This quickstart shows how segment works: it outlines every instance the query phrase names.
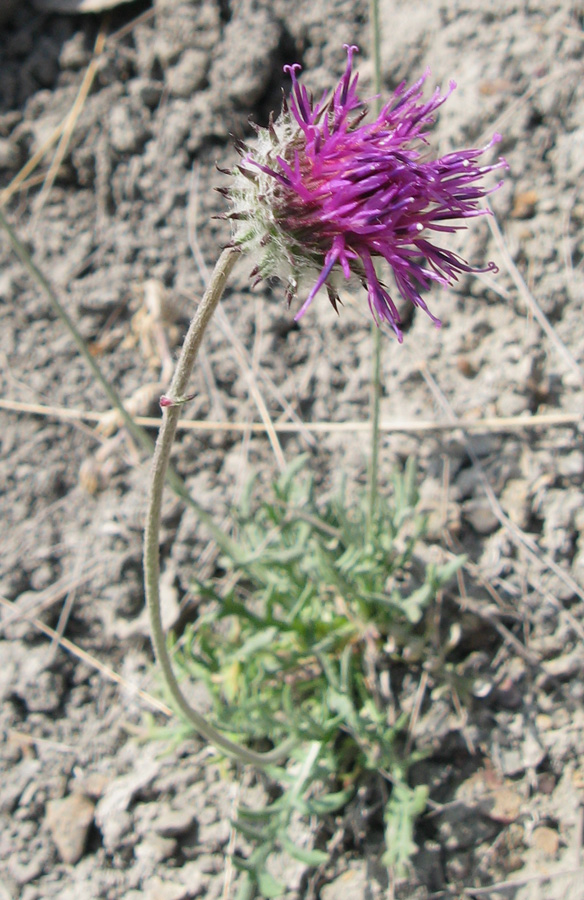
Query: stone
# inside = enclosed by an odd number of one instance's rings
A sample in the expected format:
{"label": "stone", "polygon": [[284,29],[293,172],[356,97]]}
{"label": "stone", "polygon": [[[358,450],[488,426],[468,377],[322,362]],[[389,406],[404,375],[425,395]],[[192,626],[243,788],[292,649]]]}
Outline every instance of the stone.
{"label": "stone", "polygon": [[464,502],[462,509],[464,517],[478,534],[487,535],[496,531],[500,526],[499,521],[495,515],[487,498],[472,499]]}
{"label": "stone", "polygon": [[540,826],[533,830],[532,839],[533,846],[538,852],[543,854],[548,857],[555,857],[558,851],[560,842],[560,836],[556,830],[546,826]]}
{"label": "stone", "polygon": [[19,164],[19,154],[16,145],[8,138],[0,138],[0,170],[9,170],[17,168]]}
{"label": "stone", "polygon": [[84,851],[88,833],[94,819],[94,803],[85,795],[78,793],[73,793],[63,799],[49,801],[47,805],[46,821],[62,861],[72,865],[79,861]]}
{"label": "stone", "polygon": [[85,66],[89,61],[90,55],[85,44],[85,36],[83,32],[79,31],[63,44],[59,57],[59,64],[62,69],[78,70]]}
{"label": "stone", "polygon": [[166,838],[154,834],[147,837],[134,848],[134,854],[143,873],[152,872],[157,865],[175,854],[177,847],[177,841],[171,838]]}
{"label": "stone", "polygon": [[484,811],[488,818],[498,823],[508,824],[516,820],[520,813],[523,801],[522,797],[515,791],[508,787],[501,787],[493,791],[484,807]]}
{"label": "stone", "polygon": [[108,851],[113,852],[119,845],[122,838],[132,828],[132,817],[128,810],[136,795],[149,787],[160,772],[161,764],[155,757],[156,748],[150,747],[135,759],[135,770],[112,781],[107,787],[102,797],[97,804],[95,812],[95,821],[103,836],[104,845]]}
{"label": "stone", "polygon": [[10,874],[19,885],[24,885],[35,880],[42,874],[46,867],[48,853],[41,848],[33,847],[27,853],[25,858],[22,862],[20,857],[12,856],[8,861],[8,870]]}
{"label": "stone", "polygon": [[556,463],[558,473],[564,477],[568,478],[581,479],[584,474],[584,454],[578,450],[575,450],[563,456],[559,456]]}
{"label": "stone", "polygon": [[185,863],[181,867],[177,874],[181,881],[188,889],[189,893],[189,897],[196,897],[204,894],[210,880],[209,874],[202,871],[199,859]]}
{"label": "stone", "polygon": [[51,713],[56,711],[61,704],[65,687],[64,677],[61,673],[48,670],[40,672],[35,679],[31,679],[21,689],[21,696],[29,712],[36,712]]}
{"label": "stone", "polygon": [[154,109],[159,104],[162,94],[163,87],[161,82],[147,78],[135,78],[128,85],[130,96],[137,97],[140,102],[150,109]]}
{"label": "stone", "polygon": [[196,821],[195,814],[191,810],[183,809],[181,810],[169,810],[158,817],[153,824],[155,831],[160,835],[164,837],[176,837],[189,831],[194,825]]}
{"label": "stone", "polygon": [[517,393],[513,391],[508,391],[501,395],[497,401],[497,412],[500,417],[516,417],[524,413],[529,407],[529,397],[525,395]]}
{"label": "stone", "polygon": [[462,802],[443,810],[439,818],[438,831],[438,841],[449,854],[467,850],[485,841],[491,840],[497,832],[497,825],[491,820],[478,814],[475,804],[468,806]]}
{"label": "stone", "polygon": [[501,495],[500,500],[502,506],[509,519],[521,529],[525,530],[528,526],[531,513],[530,492],[529,483],[521,479],[510,479],[506,484]]}
{"label": "stone", "polygon": [[168,82],[171,94],[177,97],[188,98],[203,86],[206,76],[208,64],[208,55],[205,51],[194,48],[189,48],[183,52],[178,63],[168,71]]}
{"label": "stone", "polygon": [[11,766],[10,778],[3,778],[2,792],[0,798],[0,812],[9,814],[16,808],[22,795],[29,784],[33,783],[34,778],[39,772],[41,768],[40,760],[24,758],[17,766]]}
{"label": "stone", "polygon": [[320,892],[321,900],[339,900],[340,897],[344,900],[367,900],[371,895],[369,881],[365,868],[352,868],[346,871],[323,887]]}
{"label": "stone", "polygon": [[145,882],[143,900],[189,900],[193,895],[184,884],[175,882],[166,881],[156,876]]}
{"label": "stone", "polygon": [[122,154],[134,154],[141,150],[148,136],[148,132],[141,115],[133,110],[129,103],[121,100],[111,108],[109,124],[110,140],[113,149]]}

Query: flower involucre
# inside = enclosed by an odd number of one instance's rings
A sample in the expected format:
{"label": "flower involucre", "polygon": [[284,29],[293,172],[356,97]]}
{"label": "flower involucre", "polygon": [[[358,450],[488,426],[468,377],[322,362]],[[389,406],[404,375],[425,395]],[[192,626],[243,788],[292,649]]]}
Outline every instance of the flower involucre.
{"label": "flower involucre", "polygon": [[403,83],[372,123],[363,122],[367,111],[356,92],[358,75],[352,73],[352,59],[357,47],[344,45],[348,55],[346,70],[329,101],[325,96],[317,103],[297,80],[298,64],[283,67],[292,79],[292,92],[279,117],[266,128],[256,127],[258,138],[252,149],[238,142],[243,161],[233,171],[234,181],[225,192],[233,205],[228,217],[234,222],[233,245],[254,252],[259,261],[252,273],[258,281],[273,276],[288,280],[287,299],[290,303],[306,274],[316,279],[295,319],[301,318],[323,285],[335,310],[340,301],[334,284],[339,271],[348,279],[354,274],[367,290],[370,309],[377,323],[386,319],[402,342],[399,312],[376,270],[375,261],[383,258],[392,269],[396,287],[403,297],[424,310],[438,327],[441,322],[430,313],[420,293],[434,282],[451,286],[461,272],[497,271],[493,262],[483,270],[471,266],[457,254],[433,243],[434,233],[452,233],[463,226],[455,221],[486,214],[478,201],[492,190],[482,185],[484,175],[506,164],[502,158],[495,165],[479,165],[480,156],[501,138],[496,134],[486,148],[461,150],[436,159],[424,158],[425,134],[434,121],[434,113],[456,87],[452,81],[445,96],[438,90],[425,102],[421,94],[428,72],[407,91]]}

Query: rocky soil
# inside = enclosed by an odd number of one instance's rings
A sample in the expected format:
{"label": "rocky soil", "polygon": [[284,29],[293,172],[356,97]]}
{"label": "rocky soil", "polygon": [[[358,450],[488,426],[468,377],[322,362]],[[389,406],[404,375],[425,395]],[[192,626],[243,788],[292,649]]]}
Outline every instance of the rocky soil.
{"label": "rocky soil", "polygon": [[[382,826],[357,799],[319,837],[331,850],[330,864],[317,871],[276,859],[291,898],[464,897],[582,898],[584,763],[584,450],[581,425],[583,388],[584,40],[582,3],[556,0],[486,4],[477,0],[382,0],[383,79],[387,92],[431,66],[431,83],[459,85],[440,115],[434,139],[437,152],[486,144],[497,130],[510,171],[491,201],[501,233],[482,219],[460,235],[460,252],[477,264],[495,259],[499,275],[463,280],[454,291],[434,290],[429,303],[445,324],[439,332],[422,313],[411,314],[403,346],[384,337],[382,417],[388,423],[448,423],[441,431],[387,430],[380,455],[385,486],[392,468],[414,453],[434,552],[466,551],[470,561],[444,610],[453,643],[445,662],[468,691],[440,693],[428,682],[413,738],[427,755],[414,776],[431,787],[431,805],[419,824],[410,873],[399,880],[381,865]],[[146,694],[160,696],[148,639],[141,571],[141,541],[149,462],[124,431],[66,331],[2,235],[0,239],[0,535],[0,822],[0,899],[25,900],[233,898],[239,881],[228,854],[238,846],[229,822],[237,801],[262,794],[262,780],[216,759],[195,737],[169,744],[149,739]],[[315,95],[330,86],[344,69],[343,42],[358,43],[363,95],[373,95],[366,0],[136,0],[104,14],[77,15],[46,11],[24,0],[0,8],[0,203],[79,328],[107,377],[137,415],[154,416],[177,348],[219,248],[229,237],[222,197],[211,189],[227,182],[215,169],[235,164],[232,136],[247,138],[280,102],[284,64],[299,61]],[[249,260],[236,269],[196,370],[197,396],[185,418],[248,424],[260,420],[252,387],[257,386],[274,420],[339,423],[368,420],[371,324],[364,295],[345,292],[339,318],[324,298],[294,327],[279,285],[249,289]],[[323,492],[335,487],[342,473],[364,482],[366,432],[284,433],[276,450],[262,433],[193,429],[181,432],[173,461],[196,497],[221,523],[252,470],[275,476],[281,463],[308,449]],[[215,549],[193,516],[169,491],[163,515],[163,591],[167,624],[185,620],[194,565],[212,570]],[[39,166],[16,178],[34,154],[43,154]],[[482,421],[475,429],[455,427],[458,419]],[[177,723],[159,714],[172,738]]]}

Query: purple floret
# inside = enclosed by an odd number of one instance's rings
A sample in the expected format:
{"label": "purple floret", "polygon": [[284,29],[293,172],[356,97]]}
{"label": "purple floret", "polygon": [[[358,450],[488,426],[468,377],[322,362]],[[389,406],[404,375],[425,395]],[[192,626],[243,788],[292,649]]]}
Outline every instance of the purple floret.
{"label": "purple floret", "polygon": [[339,301],[332,278],[338,268],[347,279],[356,274],[368,291],[369,306],[376,322],[388,321],[401,342],[400,317],[393,299],[376,272],[375,261],[382,258],[391,267],[400,295],[425,311],[438,327],[441,322],[430,313],[420,293],[434,282],[451,286],[460,274],[497,270],[493,262],[483,269],[473,267],[458,255],[433,243],[432,233],[452,233],[464,226],[456,221],[486,214],[478,202],[492,190],[483,185],[484,175],[507,164],[502,158],[492,165],[481,165],[479,159],[501,138],[497,134],[485,148],[458,151],[433,160],[425,158],[426,133],[434,121],[434,114],[455,88],[452,81],[445,96],[437,88],[430,99],[423,101],[422,92],[427,73],[407,91],[403,83],[373,122],[364,123],[365,108],[356,91],[358,76],[351,71],[355,46],[345,45],[348,59],[345,72],[331,97],[315,103],[306,88],[298,83],[299,64],[284,67],[293,81],[288,110],[299,130],[269,165],[257,162],[252,153],[244,158],[244,168],[255,167],[277,181],[272,200],[274,219],[280,232],[289,235],[295,254],[301,253],[320,273],[295,319],[303,316],[320,288],[325,286],[335,310]]}

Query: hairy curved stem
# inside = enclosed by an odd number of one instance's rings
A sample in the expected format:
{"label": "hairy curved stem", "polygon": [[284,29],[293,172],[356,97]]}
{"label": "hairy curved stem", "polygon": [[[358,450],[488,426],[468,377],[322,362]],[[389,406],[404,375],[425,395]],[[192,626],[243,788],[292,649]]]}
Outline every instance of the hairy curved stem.
{"label": "hairy curved stem", "polygon": [[[175,677],[167,647],[161,619],[159,584],[160,569],[159,540],[162,497],[173,441],[180,412],[180,404],[165,408],[154,454],[144,540],[144,568],[146,599],[150,618],[151,636],[156,656],[169,692],[176,706],[199,734],[219,749],[243,762],[261,766],[272,765],[286,756],[296,741],[287,741],[269,753],[257,753],[235,743],[222,734],[188,703]],[[218,260],[206,291],[187,333],[168,394],[170,401],[180,401],[186,391],[191,372],[207,326],[220,299],[238,253],[236,249],[226,249]],[[209,517],[205,515],[204,520],[206,525]],[[226,539],[220,543],[225,547]]]}

